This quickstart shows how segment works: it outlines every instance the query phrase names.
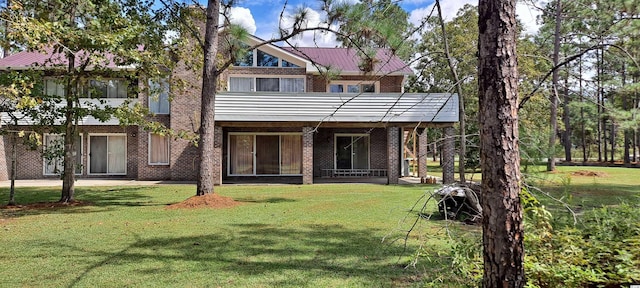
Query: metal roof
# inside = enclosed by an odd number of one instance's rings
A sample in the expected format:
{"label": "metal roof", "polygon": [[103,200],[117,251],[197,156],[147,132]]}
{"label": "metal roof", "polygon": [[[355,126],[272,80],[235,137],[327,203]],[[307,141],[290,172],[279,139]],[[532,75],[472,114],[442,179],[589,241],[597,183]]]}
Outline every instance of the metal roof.
{"label": "metal roof", "polygon": [[[360,60],[356,49],[348,48],[307,47],[283,47],[284,50],[314,62],[321,66],[330,67],[341,71],[341,74],[362,74],[363,72],[359,66]],[[378,48],[376,51],[374,68],[372,72],[376,75],[412,75],[413,72],[409,66],[389,49]]]}
{"label": "metal roof", "polygon": [[458,94],[442,93],[426,93],[420,94],[406,93],[364,94],[348,93],[256,93],[222,92],[216,95],[215,108],[215,121],[228,121],[287,122],[291,121],[304,122],[308,121],[317,122],[388,123],[401,122],[424,123],[443,122],[450,123],[458,121]]}

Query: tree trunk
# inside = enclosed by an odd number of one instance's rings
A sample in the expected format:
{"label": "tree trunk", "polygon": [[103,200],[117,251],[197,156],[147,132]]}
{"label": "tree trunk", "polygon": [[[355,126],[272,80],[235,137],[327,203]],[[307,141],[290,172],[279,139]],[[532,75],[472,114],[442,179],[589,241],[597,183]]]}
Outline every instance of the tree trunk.
{"label": "tree trunk", "polygon": [[11,145],[12,149],[11,154],[11,172],[10,170],[11,175],[10,192],[8,206],[12,206],[16,205],[15,196],[15,185],[17,170],[17,136],[17,132],[13,131],[15,132],[11,132]]}
{"label": "tree trunk", "polygon": [[568,70],[565,79],[565,83],[563,107],[563,118],[564,128],[563,141],[565,153],[565,162],[572,162],[572,154],[571,156],[572,148],[572,144],[571,137],[572,131],[570,119],[570,107],[569,107],[571,100],[569,88],[569,72]]}
{"label": "tree trunk", "polygon": [[449,49],[448,39],[442,14],[439,0],[435,0],[435,4],[437,8],[440,23],[445,53],[450,71],[455,82],[459,100],[459,125],[460,147],[458,155],[459,155],[459,182],[466,182],[465,175],[466,140],[466,129],[464,99],[459,78]]}
{"label": "tree trunk", "polygon": [[521,179],[518,134],[518,100],[517,85],[518,81],[516,45],[517,25],[515,12],[516,0],[480,0],[478,5],[479,17],[479,49],[478,74],[481,160],[482,176],[483,242],[484,273],[483,278],[483,287],[523,287],[525,283],[523,263],[524,256],[522,210],[519,196]]}
{"label": "tree trunk", "polygon": [[[581,136],[581,142],[583,158],[583,162],[588,162],[587,152],[586,137],[586,133],[584,111],[583,105],[581,105],[580,109]],[[583,76],[582,55],[579,61],[579,91],[581,104],[585,102],[584,98],[583,83]]]}
{"label": "tree trunk", "polygon": [[602,150],[603,137],[602,133],[603,129],[602,108],[603,103],[602,98],[601,78],[603,73],[601,72],[602,66],[602,58],[600,55],[603,53],[601,49],[596,51],[596,55],[597,59],[596,63],[597,67],[596,83],[597,87],[596,86],[597,92],[596,94],[597,98],[597,130],[598,162],[602,162],[603,159],[602,156],[603,155]]}
{"label": "tree trunk", "polygon": [[201,196],[214,192],[214,151],[215,125],[214,121],[215,109],[216,84],[219,73],[217,67],[217,63],[216,59],[218,47],[218,25],[220,0],[209,0],[207,5],[206,14],[205,37],[203,77],[201,100],[201,125],[199,131],[199,151],[200,161],[196,195]]}
{"label": "tree trunk", "polygon": [[64,203],[69,203],[74,201],[75,187],[75,157],[73,154],[75,150],[74,148],[75,144],[77,121],[75,121],[74,105],[77,92],[74,86],[76,83],[72,79],[73,72],[75,68],[75,55],[71,53],[67,53],[68,66],[66,71],[69,73],[66,84],[65,98],[66,100],[65,119],[64,123],[65,127],[64,140],[64,167],[62,180],[63,180],[61,196],[59,202]]}
{"label": "tree trunk", "polygon": [[[549,155],[547,165],[547,171],[555,171],[555,148],[557,128],[557,110],[559,95],[558,91],[559,69],[555,69],[552,74],[552,89],[550,113],[550,124],[549,147]],[[562,9],[561,0],[556,0],[555,22],[553,59],[553,67],[555,67],[559,64],[560,42],[561,15]]]}

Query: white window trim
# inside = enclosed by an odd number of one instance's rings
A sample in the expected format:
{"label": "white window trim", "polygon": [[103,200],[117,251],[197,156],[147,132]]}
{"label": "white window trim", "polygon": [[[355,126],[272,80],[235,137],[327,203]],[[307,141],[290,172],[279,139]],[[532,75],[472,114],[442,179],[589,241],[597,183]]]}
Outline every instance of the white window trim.
{"label": "white window trim", "polygon": [[89,94],[91,81],[107,82],[109,81],[116,80],[120,83],[123,82],[127,83],[127,87],[125,90],[125,97],[109,97],[109,89],[107,89],[107,93],[106,97],[101,97],[97,99],[125,99],[129,98],[128,88],[130,83],[131,84],[129,80],[125,78],[88,78],[85,84],[86,87],[82,87],[82,89],[88,89],[87,91],[83,91],[82,93],[84,97],[82,98],[92,98],[87,94]]}
{"label": "white window trim", "polygon": [[[227,172],[226,170],[228,176],[237,176],[241,177],[246,176],[250,177],[261,176],[302,176],[302,173],[298,174],[257,174],[256,168],[256,157],[255,153],[257,142],[255,136],[266,135],[279,135],[279,141],[281,141],[280,136],[287,135],[298,135],[302,137],[303,134],[300,132],[229,132],[227,138]],[[231,174],[231,168],[229,164],[231,160],[231,148],[230,141],[231,135],[254,135],[253,142],[253,169],[252,174]],[[280,164],[282,162],[281,147],[279,147],[278,155]],[[305,161],[302,158],[301,161]],[[283,169],[280,167],[280,171]]]}
{"label": "white window trim", "polygon": [[[248,74],[232,74],[227,77],[227,91],[231,91],[231,83],[230,78],[251,78],[253,82],[253,88],[251,92],[260,92],[267,93],[271,92],[276,93],[305,93],[307,86],[306,75],[270,75]],[[256,78],[274,78],[281,79],[286,78],[289,79],[293,78],[298,79],[303,79],[303,91],[299,92],[264,91],[256,91],[257,83]],[[282,86],[281,80],[280,81],[280,91]]]}
{"label": "white window trim", "polygon": [[[170,84],[169,79],[166,79],[166,85],[168,85],[169,91],[167,91],[167,93],[168,111],[166,113],[162,112],[155,112],[151,111],[151,104],[153,96],[152,96],[150,92],[151,86],[151,80],[150,78],[147,82],[148,88],[149,89],[147,94],[150,94],[148,95],[148,99],[147,108],[150,110],[148,111],[152,113],[155,115],[170,115],[171,113],[171,101],[169,101],[170,95]],[[161,100],[160,95],[161,93],[157,95],[159,101]]]}
{"label": "white window trim", "polygon": [[[337,153],[338,149],[337,144],[337,138],[340,137],[366,137],[368,144],[367,146],[368,150],[367,169],[371,169],[371,141],[370,134],[362,133],[335,133],[334,136],[333,150],[334,152],[334,166],[333,164],[334,169],[338,169],[337,166]],[[352,154],[351,161],[351,165],[353,168],[353,156]]]}
{"label": "white window trim", "polygon": [[[76,163],[76,165],[80,164],[80,171],[79,173],[75,173],[75,175],[83,175],[83,173],[85,165],[82,163],[84,159],[83,150],[83,144],[84,144],[83,140],[83,136],[84,135],[80,134],[80,144],[81,163]],[[52,176],[57,175],[59,174],[51,173],[47,173],[46,168],[47,164],[46,162],[47,160],[43,158],[43,168],[42,166],[44,176]],[[46,145],[46,137],[49,136],[54,135],[61,136],[61,134],[53,133],[44,133],[43,138],[44,144],[42,145]]]}
{"label": "white window trim", "polygon": [[[91,154],[90,147],[91,149],[91,136],[124,136],[125,140],[124,147],[125,145],[124,157],[125,161],[128,161],[127,149],[128,147],[128,138],[126,133],[88,133],[87,151],[87,155]],[[125,173],[91,173],[90,164],[91,166],[90,156],[88,156],[86,161],[87,163],[87,175],[127,175],[128,171],[128,166],[125,162]],[[107,169],[108,170],[108,165]]]}
{"label": "white window trim", "polygon": [[[157,163],[151,162],[151,137],[153,133],[147,133],[148,135],[148,148],[148,156],[147,154],[148,165],[153,166],[165,166],[170,165],[171,153],[171,149],[170,151],[171,146],[170,144],[171,142],[170,137],[167,142],[168,160],[166,163],[160,162]],[[168,137],[166,135],[162,137]]]}
{"label": "white window trim", "polygon": [[[346,88],[349,85],[362,85],[373,84],[375,88],[375,92],[372,93],[368,92],[365,94],[369,94],[380,93],[380,81],[371,81],[349,80],[338,80],[336,81],[331,81],[327,83],[325,92],[326,91],[327,93],[331,93],[330,86],[333,85],[342,85]],[[349,92],[343,91],[342,93],[351,93]],[[364,92],[359,92],[362,93],[366,93]],[[355,94],[357,93],[353,93],[351,94]]]}
{"label": "white window trim", "polygon": [[[300,62],[299,60],[285,59],[284,60],[292,64],[298,65],[300,67],[283,67],[282,65],[283,55],[278,55],[282,53],[280,53],[269,51],[261,49],[256,48],[250,51],[252,51],[252,66],[237,66],[235,67],[246,68],[256,68],[260,69],[267,68],[276,68],[295,69],[304,68],[305,66],[304,64],[298,63],[296,62]],[[278,58],[278,66],[258,66],[258,58],[257,54],[259,49],[263,52],[271,55]],[[289,57],[284,57],[287,58]]]}

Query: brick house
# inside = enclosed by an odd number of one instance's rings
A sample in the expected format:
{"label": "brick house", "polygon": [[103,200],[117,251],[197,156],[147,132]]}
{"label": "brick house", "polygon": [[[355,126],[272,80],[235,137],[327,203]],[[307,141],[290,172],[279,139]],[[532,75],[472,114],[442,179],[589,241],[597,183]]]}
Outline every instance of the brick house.
{"label": "brick house", "polygon": [[[343,48],[284,48],[274,45],[265,45],[250,52],[222,74],[222,87],[216,96],[215,155],[215,184],[261,181],[310,184],[319,178],[329,179],[383,177],[390,183],[397,183],[402,173],[407,131],[417,130],[418,177],[426,177],[426,129],[442,128],[449,134],[458,117],[457,94],[416,94],[404,93],[403,85],[411,70],[404,62],[386,50],[381,49],[365,71],[354,50]],[[87,116],[81,123],[77,159],[83,165],[77,171],[80,178],[110,177],[144,180],[195,180],[198,172],[198,149],[187,140],[165,137],[150,133],[137,126],[120,126],[116,118],[103,123]],[[149,118],[163,123],[174,130],[197,132],[199,126],[200,96],[199,74],[180,66],[171,75],[193,84],[194,89],[174,95],[172,102],[164,92],[156,99],[145,94],[127,95],[127,79],[107,79],[95,84],[105,86],[104,97],[116,105],[128,98],[134,98],[154,112]],[[39,152],[20,146],[18,150],[19,163],[17,179],[53,178],[60,163],[46,163]],[[23,69],[51,55],[23,52],[0,60],[0,70]],[[0,180],[7,180],[10,161],[10,139],[5,135],[0,144]],[[445,171],[453,176],[453,142],[449,139],[445,144]],[[45,89],[53,93],[60,88],[52,81],[45,83]],[[56,139],[58,135],[44,134],[44,145]],[[260,42],[259,38],[249,37],[250,45]],[[128,79],[129,83],[142,81]]]}

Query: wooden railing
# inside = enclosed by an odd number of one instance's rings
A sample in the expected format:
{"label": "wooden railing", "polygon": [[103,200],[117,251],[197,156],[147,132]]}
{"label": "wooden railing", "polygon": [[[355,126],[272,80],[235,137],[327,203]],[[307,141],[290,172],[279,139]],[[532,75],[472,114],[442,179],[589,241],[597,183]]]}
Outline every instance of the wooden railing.
{"label": "wooden railing", "polygon": [[334,177],[387,177],[387,169],[322,169],[322,173],[321,177],[329,178]]}

